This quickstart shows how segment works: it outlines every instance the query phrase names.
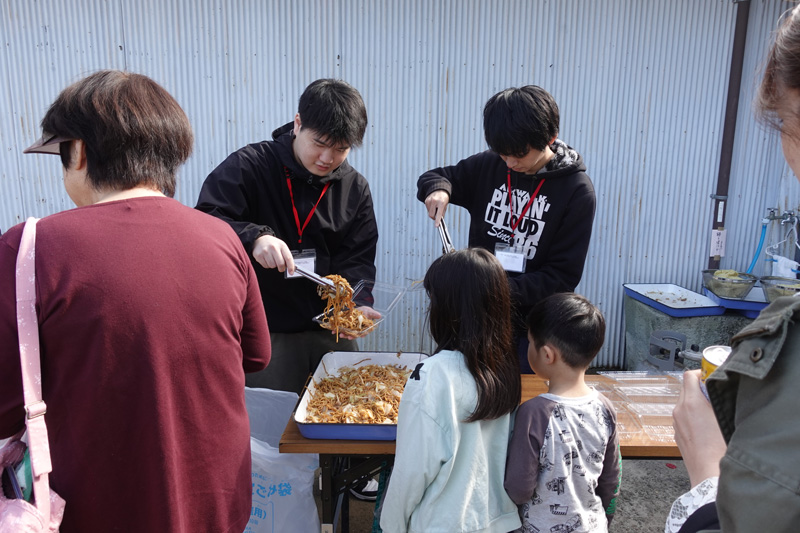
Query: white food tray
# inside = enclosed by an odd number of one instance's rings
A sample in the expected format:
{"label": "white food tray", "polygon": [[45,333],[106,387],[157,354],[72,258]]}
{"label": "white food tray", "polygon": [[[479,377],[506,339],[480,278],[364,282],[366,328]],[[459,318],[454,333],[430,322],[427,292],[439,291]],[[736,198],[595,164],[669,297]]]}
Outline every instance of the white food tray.
{"label": "white food tray", "polygon": [[316,390],[315,383],[323,378],[337,375],[340,368],[347,366],[356,367],[367,365],[395,365],[406,366],[409,371],[429,356],[419,353],[386,352],[329,352],[322,359],[298,404],[294,417],[301,434],[305,437],[311,439],[368,440],[396,440],[396,424],[356,424],[334,423],[311,423],[305,422],[309,400]]}
{"label": "white food tray", "polygon": [[626,294],[630,297],[673,317],[686,317],[716,315],[720,315],[725,312],[725,308],[719,305],[706,296],[673,284],[624,284],[623,287]]}

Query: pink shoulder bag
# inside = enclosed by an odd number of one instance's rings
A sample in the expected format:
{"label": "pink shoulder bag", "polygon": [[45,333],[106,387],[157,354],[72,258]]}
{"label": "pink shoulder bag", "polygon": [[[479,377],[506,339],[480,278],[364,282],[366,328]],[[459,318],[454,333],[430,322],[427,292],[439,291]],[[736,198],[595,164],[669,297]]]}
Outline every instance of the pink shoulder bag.
{"label": "pink shoulder bag", "polygon": [[[35,281],[35,240],[37,219],[29,217],[24,227],[17,258],[16,271],[16,299],[18,332],[28,439],[28,444],[33,481],[34,505],[21,498],[8,499],[0,489],[0,533],[33,533],[58,532],[64,513],[65,501],[49,488],[49,473],[52,469],[47,430],[44,418],[46,407],[42,399],[38,323],[35,306],[36,302]],[[19,463],[24,454],[25,446],[21,439],[23,432],[19,432],[0,451],[0,469]]]}

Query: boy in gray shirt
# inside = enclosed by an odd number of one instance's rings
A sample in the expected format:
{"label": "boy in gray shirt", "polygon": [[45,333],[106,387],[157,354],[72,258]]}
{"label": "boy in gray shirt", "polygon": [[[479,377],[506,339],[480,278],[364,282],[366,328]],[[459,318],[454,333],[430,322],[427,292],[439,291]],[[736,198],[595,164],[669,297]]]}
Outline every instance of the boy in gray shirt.
{"label": "boy in gray shirt", "polygon": [[615,509],[620,480],[620,455],[615,411],[609,400],[585,383],[584,373],[604,343],[605,322],[601,312],[582,296],[571,293],[557,293],[536,304],[527,318],[529,347],[528,360],[535,373],[549,381],[549,391],[522,404],[517,412],[507,460],[504,487],[511,498],[519,507],[523,533],[539,533],[606,532]]}

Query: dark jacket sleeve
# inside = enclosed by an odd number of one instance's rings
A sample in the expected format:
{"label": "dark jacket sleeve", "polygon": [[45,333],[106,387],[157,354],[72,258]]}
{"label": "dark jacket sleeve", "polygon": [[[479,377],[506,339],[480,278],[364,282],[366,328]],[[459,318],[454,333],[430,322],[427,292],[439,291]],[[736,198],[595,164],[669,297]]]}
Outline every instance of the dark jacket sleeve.
{"label": "dark jacket sleeve", "polygon": [[612,433],[606,446],[606,451],[603,464],[603,469],[599,478],[596,493],[601,500],[609,523],[610,523],[615,512],[621,481],[621,456],[615,411],[608,401],[604,402],[614,421],[614,428]]}
{"label": "dark jacket sleeve", "polygon": [[582,276],[590,242],[596,205],[596,198],[592,186],[588,182],[583,186],[577,188],[569,201],[567,209],[559,225],[546,256],[546,262],[534,271],[520,274],[509,278],[513,298],[521,308],[527,308],[546,297],[557,292],[572,292],[579,283]]}
{"label": "dark jacket sleeve", "polygon": [[256,152],[247,147],[233,153],[208,175],[201,189],[196,209],[214,216],[228,223],[238,235],[248,254],[252,253],[253,244],[260,235],[274,235],[272,228],[250,222],[255,218],[253,211],[257,207],[250,202],[256,202],[260,195],[256,185],[258,179],[263,179],[265,163],[259,163]]}
{"label": "dark jacket sleeve", "polygon": [[[375,262],[378,237],[378,229],[370,190],[366,180],[362,179],[363,187],[355,206],[355,214],[349,228],[341,238],[339,245],[333,251],[331,259],[331,272],[345,277],[352,285],[361,280],[375,280],[376,274]],[[364,297],[355,303],[359,305],[371,305],[371,293],[363,293]]]}
{"label": "dark jacket sleeve", "polygon": [[22,224],[8,230],[0,239],[0,279],[4,280],[0,285],[0,439],[10,437],[24,428],[24,406],[16,316],[15,277],[17,252],[21,238]]}
{"label": "dark jacket sleeve", "polygon": [[424,202],[428,195],[437,190],[444,190],[450,197],[449,202],[453,204],[468,208],[471,201],[473,188],[468,181],[482,174],[482,153],[474,155],[462,160],[458,164],[432,169],[422,174],[418,179],[417,184],[418,188],[417,197],[419,201]]}

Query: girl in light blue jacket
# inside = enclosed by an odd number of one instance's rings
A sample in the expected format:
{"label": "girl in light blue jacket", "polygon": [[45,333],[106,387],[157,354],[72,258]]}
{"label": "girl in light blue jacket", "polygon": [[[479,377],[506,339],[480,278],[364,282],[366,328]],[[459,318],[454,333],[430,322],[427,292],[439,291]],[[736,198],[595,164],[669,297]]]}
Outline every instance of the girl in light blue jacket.
{"label": "girl in light blue jacket", "polygon": [[521,526],[517,508],[503,488],[505,464],[513,411],[520,403],[521,385],[518,364],[512,345],[510,293],[506,275],[499,261],[485,249],[472,248],[443,255],[432,264],[424,278],[424,286],[430,298],[429,318],[431,334],[437,346],[433,356],[417,365],[407,383],[400,403],[395,464],[382,508],[380,525],[384,532],[468,532],[505,533]]}

